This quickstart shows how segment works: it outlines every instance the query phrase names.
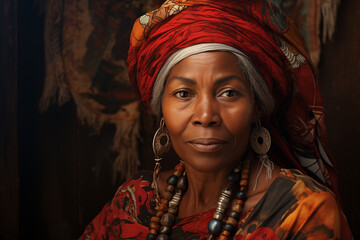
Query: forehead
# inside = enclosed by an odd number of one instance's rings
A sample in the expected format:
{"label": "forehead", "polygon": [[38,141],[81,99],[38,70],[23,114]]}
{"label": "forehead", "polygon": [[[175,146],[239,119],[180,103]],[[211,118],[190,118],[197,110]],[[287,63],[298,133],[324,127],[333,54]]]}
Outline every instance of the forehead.
{"label": "forehead", "polygon": [[229,52],[214,51],[212,52],[205,52],[192,55],[182,60],[171,69],[167,78],[167,83],[175,80],[179,80],[179,78],[184,78],[196,80],[200,78],[210,79],[214,79],[214,80],[226,77],[230,75],[245,81],[244,77],[243,72],[238,62],[238,58],[233,54]]}
{"label": "forehead", "polygon": [[177,64],[173,68],[170,72],[174,71],[189,71],[183,68],[194,69],[204,67],[214,70],[222,70],[222,69],[226,71],[231,70],[241,70],[241,69],[238,63],[237,57],[233,54],[229,52],[217,51],[211,52],[204,52],[192,55],[182,60]]}

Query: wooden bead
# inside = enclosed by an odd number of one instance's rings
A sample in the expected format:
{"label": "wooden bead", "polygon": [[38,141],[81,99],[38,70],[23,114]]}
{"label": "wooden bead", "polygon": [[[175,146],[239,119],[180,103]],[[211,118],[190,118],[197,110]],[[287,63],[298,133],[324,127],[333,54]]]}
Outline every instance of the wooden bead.
{"label": "wooden bead", "polygon": [[154,229],[150,229],[149,233],[150,232],[152,234],[157,235],[158,231]]}
{"label": "wooden bead", "polygon": [[241,174],[249,174],[249,169],[242,169]]}
{"label": "wooden bead", "polygon": [[160,223],[160,217],[155,216],[151,218],[150,222],[153,222]]}
{"label": "wooden bead", "polygon": [[240,189],[238,190],[245,192],[247,191],[247,186],[240,186]]}
{"label": "wooden bead", "polygon": [[243,206],[244,205],[244,201],[242,200],[237,199],[235,202],[236,206],[237,205]]}
{"label": "wooden bead", "polygon": [[231,234],[229,231],[225,230],[223,231],[222,231],[221,235],[222,235],[228,238]]}
{"label": "wooden bead", "polygon": [[162,203],[160,204],[163,204],[168,205],[169,201],[169,200],[162,198],[160,202]]}
{"label": "wooden bead", "polygon": [[167,185],[166,187],[166,191],[172,193],[174,192],[175,188],[173,185]]}
{"label": "wooden bead", "polygon": [[165,204],[160,204],[159,209],[159,211],[163,212],[167,212],[168,208],[169,207]]}
{"label": "wooden bead", "polygon": [[158,231],[159,230],[161,226],[160,223],[154,222],[150,222],[149,226],[150,228],[155,230]]}
{"label": "wooden bead", "polygon": [[172,199],[173,195],[171,192],[166,191],[162,193],[162,197],[167,200],[170,201]]}
{"label": "wooden bead", "polygon": [[228,240],[228,237],[222,234],[221,234],[218,239],[219,240]]}
{"label": "wooden bead", "polygon": [[233,204],[232,211],[238,212],[236,213],[241,213],[243,208],[241,205],[235,204],[234,206]]}
{"label": "wooden bead", "polygon": [[242,174],[241,175],[241,179],[248,180],[248,174],[244,174],[246,173]]}
{"label": "wooden bead", "polygon": [[237,220],[231,217],[228,217],[228,219],[226,221],[227,224],[230,224],[234,226],[234,227],[237,226],[237,222],[238,224]]}
{"label": "wooden bead", "polygon": [[163,211],[159,211],[156,213],[156,217],[157,217],[161,218],[162,216],[165,212]]}
{"label": "wooden bead", "polygon": [[239,181],[241,182],[239,184],[242,186],[247,186],[248,184],[248,180],[247,179],[243,179]]}
{"label": "wooden bead", "polygon": [[177,170],[175,170],[174,173],[175,176],[180,177],[183,173],[183,171]]}
{"label": "wooden bead", "polygon": [[185,169],[184,164],[181,162],[175,166],[175,170],[178,170],[183,172]]}

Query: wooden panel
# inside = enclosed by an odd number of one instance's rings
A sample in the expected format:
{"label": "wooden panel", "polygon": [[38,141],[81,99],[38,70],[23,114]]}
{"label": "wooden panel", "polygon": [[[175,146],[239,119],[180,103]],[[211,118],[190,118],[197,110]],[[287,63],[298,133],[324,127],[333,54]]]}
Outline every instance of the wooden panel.
{"label": "wooden panel", "polygon": [[336,158],[337,166],[339,173],[339,189],[343,199],[344,208],[354,235],[355,239],[360,239],[360,223],[359,219],[360,211],[359,199],[360,195],[360,163],[359,159],[360,133],[360,45],[360,28],[357,26],[360,21],[360,1],[355,0],[342,1],[339,11],[337,27],[333,41],[328,42],[323,49],[320,64],[320,77],[319,82],[322,92],[326,109],[325,120],[327,124],[329,144]]}
{"label": "wooden panel", "polygon": [[0,55],[1,59],[0,70],[0,239],[17,239],[18,233],[18,179],[18,163],[17,120],[17,0],[5,0],[0,2]]}

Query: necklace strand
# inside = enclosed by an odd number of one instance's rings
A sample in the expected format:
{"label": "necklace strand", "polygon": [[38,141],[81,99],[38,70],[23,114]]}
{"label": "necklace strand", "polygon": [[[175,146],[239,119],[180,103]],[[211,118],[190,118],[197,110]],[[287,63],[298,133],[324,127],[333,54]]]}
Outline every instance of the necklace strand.
{"label": "necklace strand", "polygon": [[[218,201],[218,205],[212,220],[209,222],[208,227],[210,235],[207,240],[214,240],[219,236],[218,240],[227,240],[232,235],[233,235],[237,227],[239,219],[240,219],[246,197],[246,193],[248,186],[248,180],[250,165],[249,152],[243,163],[241,163],[229,174],[228,179],[229,183],[222,192]],[[167,180],[167,185],[165,191],[160,195],[162,196],[156,208],[157,211],[155,216],[150,219],[149,230],[147,237],[148,240],[167,240],[171,231],[171,227],[174,225],[179,206],[182,196],[187,189],[187,177],[186,177],[184,164],[181,162],[175,166],[175,172]],[[235,195],[235,201],[228,216],[224,225],[224,215],[231,201],[232,192],[236,184],[239,184],[239,190]]]}

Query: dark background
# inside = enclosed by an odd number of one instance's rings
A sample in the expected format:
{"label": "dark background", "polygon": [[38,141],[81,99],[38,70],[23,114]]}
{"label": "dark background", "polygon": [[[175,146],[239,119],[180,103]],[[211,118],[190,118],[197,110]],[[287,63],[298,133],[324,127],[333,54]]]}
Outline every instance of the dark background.
{"label": "dark background", "polygon": [[[98,136],[91,136],[91,129],[80,124],[76,116],[76,107],[72,101],[61,107],[53,106],[45,113],[40,114],[38,107],[43,88],[45,71],[43,30],[44,24],[44,15],[36,6],[33,0],[0,0],[0,54],[1,58],[0,71],[0,239],[76,239],[90,221],[113,196],[119,183],[112,184],[112,165],[113,153],[109,150],[114,132],[114,126],[106,125]],[[343,199],[344,209],[355,238],[360,239],[360,206],[359,202],[360,184],[360,160],[359,156],[360,142],[360,51],[360,0],[343,0],[339,9],[337,27],[334,39],[323,46],[319,68],[319,82],[325,103],[329,142],[337,161],[337,168],[339,172],[339,186]],[[148,169],[152,168],[150,145],[150,136],[144,136],[141,155],[142,167]]]}

